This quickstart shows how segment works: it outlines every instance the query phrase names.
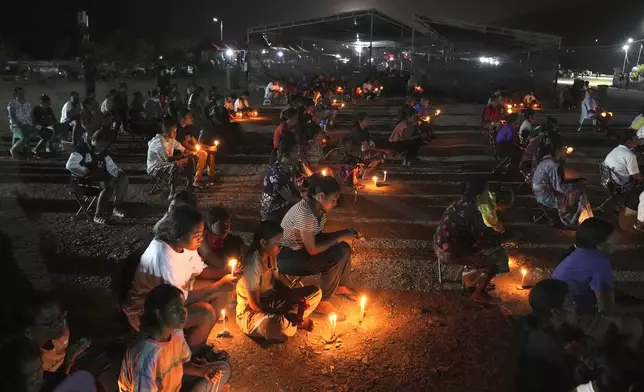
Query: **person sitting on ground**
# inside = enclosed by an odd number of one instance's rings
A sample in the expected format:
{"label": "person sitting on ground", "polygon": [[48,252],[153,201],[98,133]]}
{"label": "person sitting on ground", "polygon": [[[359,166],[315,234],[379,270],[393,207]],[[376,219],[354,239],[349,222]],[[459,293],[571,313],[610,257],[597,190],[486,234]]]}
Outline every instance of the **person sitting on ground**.
{"label": "person sitting on ground", "polygon": [[102,189],[97,200],[94,222],[100,224],[106,224],[107,205],[114,192],[114,204],[111,216],[118,218],[126,217],[122,207],[126,196],[129,182],[128,178],[123,171],[113,161],[108,150],[111,144],[110,130],[106,127],[100,129],[92,135],[89,142],[81,142],[71,154],[66,164],[66,169],[72,173],[74,180],[81,184],[98,184]]}
{"label": "person sitting on ground", "polygon": [[[40,139],[37,145],[32,151],[36,156],[44,145],[47,152],[52,152],[52,147],[54,136],[63,132],[59,124],[51,107],[51,98],[45,94],[42,94],[40,100],[40,105],[35,107],[33,111],[33,116],[35,128],[38,130],[38,135]],[[63,125],[62,129],[66,129],[66,125]]]}
{"label": "person sitting on ground", "polygon": [[308,140],[304,148],[301,153],[300,158],[302,165],[306,166],[310,171],[315,172],[320,167],[320,162],[324,160],[324,150],[322,145],[322,141],[324,137],[324,133],[318,125],[314,124],[310,124],[308,127]]}
{"label": "person sitting on ground", "polygon": [[182,100],[180,92],[173,90],[171,94],[170,100],[167,107],[167,114],[171,117],[175,118],[178,122],[179,113],[187,108],[186,106],[183,100]]}
{"label": "person sitting on ground", "polygon": [[278,154],[280,139],[281,135],[285,132],[294,132],[297,121],[297,109],[293,108],[288,108],[281,114],[280,119],[280,124],[276,128],[273,135],[273,148],[270,159],[270,164],[273,164],[278,158]]}
{"label": "person sitting on ground", "polygon": [[22,332],[31,339],[40,348],[42,367],[45,379],[49,385],[57,384],[69,374],[76,361],[89,347],[91,343],[90,339],[82,338],[70,345],[70,332],[65,313],[58,302],[52,299],[48,294],[37,292],[31,297],[26,305],[21,307],[19,316]]}
{"label": "person sitting on ground", "polygon": [[496,133],[495,138],[496,149],[499,156],[503,158],[510,158],[509,168],[512,175],[518,173],[520,160],[523,154],[523,150],[519,143],[518,135],[516,130],[518,126],[518,116],[515,112],[505,116],[503,125],[501,127]]}
{"label": "person sitting on ground", "polygon": [[237,98],[236,94],[229,94],[231,95],[227,96],[224,104],[224,108],[227,110],[231,117],[232,115],[233,117],[235,110],[235,104],[237,100]]}
{"label": "person sitting on ground", "polygon": [[489,187],[488,180],[481,176],[475,176],[466,180],[461,198],[451,204],[443,214],[434,234],[433,239],[436,256],[441,263],[467,266],[468,268],[463,274],[465,285],[473,292],[472,299],[477,302],[489,304],[498,304],[498,300],[487,293],[488,289],[495,288],[490,282],[497,274],[509,272],[509,260],[504,248],[500,245],[498,237],[493,235],[493,230],[485,224],[477,205],[479,200],[484,200],[489,197]]}
{"label": "person sitting on ground", "polygon": [[559,144],[561,140],[553,140],[553,144],[541,160],[534,173],[532,179],[532,189],[537,202],[546,207],[558,210],[561,223],[566,227],[571,228],[575,227],[589,217],[593,216],[589,201],[584,187],[580,180],[568,180],[564,179],[563,170],[561,169],[559,161],[565,158],[567,153],[566,148],[563,144]]}
{"label": "person sitting on ground", "polygon": [[77,145],[82,139],[86,139],[86,135],[91,135],[103,126],[105,117],[101,111],[95,97],[91,94],[83,101],[80,118],[80,124],[76,123],[71,130],[71,136],[70,140]]}
{"label": "person sitting on ground", "polygon": [[186,341],[183,330],[190,318],[190,310],[186,310],[184,290],[168,284],[160,284],[152,289],[146,296],[141,319],[141,330],[135,341],[128,347],[122,362],[118,382],[120,392],[165,391],[189,391],[193,392],[204,391],[214,392],[223,391],[231,372],[230,365],[224,361],[209,362],[205,360],[191,359],[192,351]]}
{"label": "person sitting on ground", "polygon": [[162,284],[169,284],[178,288],[182,291],[188,314],[184,327],[188,345],[195,354],[209,354],[213,349],[206,344],[209,335],[227,301],[227,293],[232,290],[238,278],[232,274],[224,274],[220,271],[206,266],[198,252],[203,239],[204,223],[202,215],[190,206],[178,206],[170,210],[153,228],[154,237],[140,259],[134,278],[123,305],[122,309],[133,329],[140,332],[145,300],[151,290]]}
{"label": "person sitting on ground", "polygon": [[116,89],[110,89],[106,97],[101,104],[100,110],[103,115],[110,113],[115,114],[115,100],[117,96],[118,92]]}
{"label": "person sitting on ground", "polygon": [[520,144],[523,146],[527,146],[530,140],[529,140],[535,128],[534,125],[536,122],[536,114],[535,109],[529,108],[524,110],[524,119],[519,129],[519,135],[518,133]]}
{"label": "person sitting on ground", "polygon": [[396,118],[396,122],[398,123],[406,120],[408,113],[410,108],[414,109],[416,104],[416,98],[412,96],[408,96],[406,99],[405,103],[399,110]]}
{"label": "person sitting on ground", "polygon": [[351,257],[352,251],[350,244],[358,235],[356,231],[349,229],[332,232],[322,233],[329,212],[335,207],[340,194],[341,186],[333,177],[314,174],[310,179],[308,195],[290,209],[283,218],[281,225],[284,230],[284,234],[278,259],[279,270],[284,274],[296,276],[306,276],[321,274],[320,286],[322,291],[323,297],[316,311],[323,314],[336,313],[340,319],[344,318],[343,313],[338,310],[330,301],[334,294],[343,295],[355,300],[355,291],[350,288]]}
{"label": "person sitting on ground", "polygon": [[[191,181],[194,177],[196,155],[187,152],[185,148],[176,140],[177,128],[172,118],[168,118],[163,122],[162,132],[148,142],[147,161],[147,173],[154,177],[168,174],[171,176],[170,187],[170,194],[174,194],[179,177],[180,171]],[[191,189],[194,188],[194,183],[187,186]],[[175,151],[181,152],[175,155]]]}
{"label": "person sitting on ground", "polygon": [[160,122],[164,117],[163,113],[163,109],[160,102],[160,97],[158,89],[156,88],[148,92],[148,99],[144,103],[144,108],[147,121],[156,121]]}
{"label": "person sitting on ground", "polygon": [[615,288],[612,268],[609,256],[614,252],[616,237],[612,224],[598,218],[589,218],[579,225],[576,234],[576,244],[552,273],[552,277],[567,283],[571,294],[576,303],[578,315],[578,323],[583,333],[599,345],[610,345],[615,337],[610,335],[616,334],[630,349],[635,349],[642,337],[643,331],[642,321],[637,318],[627,316],[629,309],[615,304]]}
{"label": "person sitting on ground", "polygon": [[493,101],[486,106],[483,112],[482,117],[482,127],[486,130],[490,132],[494,132],[499,127],[502,115],[503,115],[505,102],[505,97],[500,95],[494,97]]}
{"label": "person sitting on ground", "polygon": [[520,346],[516,381],[517,385],[517,392],[567,392],[574,391],[579,386],[591,382],[595,377],[592,370],[584,359],[585,347],[582,340],[577,336],[577,317],[575,303],[569,288],[564,282],[553,279],[548,279],[538,282],[529,294],[529,302],[533,312],[524,320],[521,330],[519,348]]}
{"label": "person sitting on ground", "polygon": [[495,89],[487,101],[487,104],[488,106],[493,104],[499,97],[503,96],[503,90],[500,88]]}
{"label": "person sitting on ground", "polygon": [[200,254],[208,266],[219,269],[225,273],[229,259],[241,259],[245,252],[246,246],[242,238],[236,235],[231,234],[231,221],[229,212],[223,207],[217,206],[210,209],[205,217],[205,224],[206,228],[203,241],[199,250]]}
{"label": "person sitting on ground", "polygon": [[586,90],[585,97],[581,104],[581,114],[577,131],[580,132],[585,121],[592,120],[594,126],[596,123],[596,117],[598,108],[598,104],[596,100],[596,95],[593,89]]}
{"label": "person sitting on ground", "polygon": [[82,370],[74,372],[57,383],[48,383],[43,376],[43,364],[40,349],[36,343],[26,336],[18,335],[9,337],[0,344],[0,391],[27,392],[97,392],[96,380],[92,374]]}
{"label": "person sitting on ground", "polygon": [[262,221],[269,220],[280,222],[291,207],[301,199],[294,180],[294,168],[297,164],[299,155],[299,150],[294,138],[282,135],[278,149],[277,160],[269,166],[268,170],[263,183],[263,191],[261,199],[260,213]]}
{"label": "person sitting on ground", "polygon": [[253,241],[243,262],[243,272],[236,289],[237,293],[236,320],[240,330],[248,336],[282,342],[288,338],[294,336],[298,329],[313,330],[314,322],[308,317],[314,312],[322,298],[322,292],[317,286],[307,286],[295,288],[290,288],[279,280],[279,271],[277,265],[277,258],[280,251],[279,245],[283,237],[283,232],[278,222],[262,222],[255,234]]}
{"label": "person sitting on ground", "polygon": [[202,149],[197,138],[199,135],[198,127],[194,124],[193,119],[192,112],[186,111],[180,115],[180,122],[176,127],[176,139],[186,151],[189,151],[197,157],[197,162],[193,184],[197,188],[203,188],[202,176],[207,165],[208,171],[209,181],[214,180],[215,171],[214,154],[210,154],[204,149]]}
{"label": "person sitting on ground", "polygon": [[384,149],[376,147],[375,142],[371,137],[369,132],[370,122],[370,118],[366,112],[360,112],[357,115],[351,135],[352,143],[360,150],[359,157],[367,167],[362,174],[362,178],[369,178],[370,173],[381,163],[383,163],[386,158],[392,156],[392,151],[388,149]]}
{"label": "person sitting on ground", "polygon": [[316,117],[320,118],[324,123],[326,127],[327,122],[329,126],[334,126],[334,121],[337,115],[338,111],[333,105],[332,102],[333,92],[330,90],[323,90],[320,94],[320,98],[316,104]]}
{"label": "person sitting on ground", "polygon": [[306,99],[302,99],[302,104],[298,111],[298,118],[295,130],[296,139],[299,146],[303,148],[309,139],[308,134],[309,124],[314,123],[313,117],[314,111],[315,106],[313,100],[309,98],[304,98]]}
{"label": "person sitting on ground", "polygon": [[251,109],[248,100],[249,92],[246,91],[245,90],[235,102],[234,105],[234,111],[237,112],[247,113]]}
{"label": "person sitting on ground", "polygon": [[60,123],[67,124],[71,127],[72,122],[80,120],[81,110],[82,106],[80,100],[79,94],[76,92],[71,92],[69,100],[62,106],[61,112]]}
{"label": "person sitting on ground", "polygon": [[548,117],[545,124],[539,129],[535,137],[531,139],[525,149],[519,165],[521,171],[527,180],[531,181],[533,174],[542,158],[551,150],[553,144],[563,145],[564,143],[562,136],[556,131],[556,126],[557,120],[552,117]]}
{"label": "person sitting on ground", "polygon": [[533,106],[539,102],[536,97],[534,91],[530,91],[525,95],[523,99],[523,103],[525,108],[533,108]]}
{"label": "person sitting on ground", "polygon": [[498,217],[498,212],[504,211],[512,206],[514,202],[514,195],[512,191],[508,192],[511,193],[506,197],[501,197],[500,192],[490,191],[488,193],[487,197],[478,198],[477,202],[478,208],[486,225],[494,230],[496,234],[503,234],[507,232],[503,224]]}
{"label": "person sitting on ground", "polygon": [[283,90],[283,88],[281,88],[279,80],[275,79],[268,84],[265,89],[264,99],[267,100],[271,100],[276,96],[280,96]]}
{"label": "person sitting on ground", "polygon": [[[620,136],[619,145],[612,150],[605,158],[604,163],[611,171],[611,181],[620,188],[626,191],[625,195],[625,206],[631,210],[636,211],[640,210],[640,203],[644,214],[644,197],[640,196],[644,193],[644,177],[640,172],[636,154],[632,151],[642,143],[636,134],[629,130],[624,130],[618,135]],[[644,231],[644,225],[635,225],[636,230]]]}
{"label": "person sitting on ground", "polygon": [[415,161],[422,144],[423,140],[421,136],[418,132],[417,116],[415,110],[410,107],[405,110],[405,120],[398,122],[389,138],[393,150],[404,155],[403,166],[411,166]]}
{"label": "person sitting on ground", "polygon": [[13,88],[13,100],[7,105],[7,116],[9,119],[9,126],[13,136],[12,146],[10,152],[12,158],[18,158],[18,154],[24,153],[28,148],[31,135],[37,133],[36,128],[32,125],[34,124],[33,113],[33,105],[25,99],[25,94],[24,89],[20,87]]}
{"label": "person sitting on ground", "polygon": [[[644,134],[644,107],[642,107],[639,112],[639,114],[635,117],[630,126],[630,129],[637,132],[639,135],[641,130],[642,134]],[[644,139],[644,137],[640,137],[640,139]]]}
{"label": "person sitting on ground", "polygon": [[192,192],[186,190],[182,190],[175,193],[171,196],[168,208],[168,211],[172,209],[177,207],[186,205],[191,207],[195,209],[197,208],[197,199],[196,195]]}

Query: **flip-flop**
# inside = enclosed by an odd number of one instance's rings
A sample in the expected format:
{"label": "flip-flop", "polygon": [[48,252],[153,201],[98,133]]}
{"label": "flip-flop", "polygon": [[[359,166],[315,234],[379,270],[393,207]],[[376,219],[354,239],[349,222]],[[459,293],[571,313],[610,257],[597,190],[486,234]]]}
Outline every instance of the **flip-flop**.
{"label": "flip-flop", "polygon": [[95,216],[93,220],[93,222],[97,224],[104,225],[106,224],[106,220],[105,217],[99,216]]}

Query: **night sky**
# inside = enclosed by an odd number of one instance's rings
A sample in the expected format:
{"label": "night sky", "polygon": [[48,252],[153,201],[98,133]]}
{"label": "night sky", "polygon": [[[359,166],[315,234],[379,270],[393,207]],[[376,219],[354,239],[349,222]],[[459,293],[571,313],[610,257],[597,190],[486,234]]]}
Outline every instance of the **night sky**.
{"label": "night sky", "polygon": [[[606,2],[593,7],[588,6],[599,2],[595,0],[543,0],[539,1],[475,0],[430,1],[412,0],[320,0],[313,2],[298,0],[256,0],[234,1],[193,0],[186,2],[171,0],[66,0],[50,1],[37,0],[28,4],[38,11],[21,13],[19,9],[11,10],[21,3],[10,2],[9,12],[1,12],[0,37],[22,51],[27,51],[36,56],[57,42],[72,36],[77,11],[84,3],[89,10],[92,35],[95,40],[103,40],[118,28],[157,44],[173,39],[218,37],[218,27],[212,21],[213,15],[223,19],[226,38],[243,41],[246,26],[323,16],[334,13],[374,7],[401,21],[410,23],[413,13],[417,13],[480,23],[500,24],[517,28],[530,29],[564,35],[566,44],[584,44],[587,36],[599,35],[607,43],[614,44],[631,35],[644,37],[644,1],[626,0]],[[27,15],[25,19],[15,15]]]}

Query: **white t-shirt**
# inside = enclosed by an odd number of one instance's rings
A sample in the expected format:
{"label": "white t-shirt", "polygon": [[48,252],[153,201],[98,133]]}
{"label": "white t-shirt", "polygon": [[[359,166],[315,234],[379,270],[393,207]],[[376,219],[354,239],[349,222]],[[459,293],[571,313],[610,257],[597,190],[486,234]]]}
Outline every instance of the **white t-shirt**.
{"label": "white t-shirt", "polygon": [[107,98],[102,102],[101,107],[101,113],[105,114],[110,113],[113,107],[113,103],[112,99],[108,98]]}
{"label": "white t-shirt", "polygon": [[168,158],[173,156],[175,150],[185,151],[185,148],[178,142],[174,139],[167,138],[160,134],[158,134],[148,142],[147,161],[147,170],[148,174],[155,175],[156,171],[170,162]]}
{"label": "white t-shirt", "polygon": [[534,128],[532,124],[527,119],[522,122],[519,132],[519,137],[522,144],[524,144],[528,142],[527,138],[528,139]]}
{"label": "white t-shirt", "polygon": [[612,150],[605,159],[604,164],[611,168],[614,172],[613,179],[618,185],[624,185],[631,181],[631,176],[634,175],[641,173],[640,172],[636,156],[630,149],[623,145],[619,145]]}
{"label": "white t-shirt", "polygon": [[238,98],[235,102],[234,107],[235,112],[246,109],[249,109],[250,107],[247,99]]}

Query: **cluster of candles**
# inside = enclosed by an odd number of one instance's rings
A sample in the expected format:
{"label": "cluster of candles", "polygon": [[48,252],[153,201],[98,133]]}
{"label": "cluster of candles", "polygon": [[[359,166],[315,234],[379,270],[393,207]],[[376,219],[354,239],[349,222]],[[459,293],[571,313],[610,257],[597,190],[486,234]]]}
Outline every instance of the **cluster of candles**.
{"label": "cluster of candles", "polygon": [[[210,146],[206,147],[206,149],[215,150],[219,147],[217,146],[221,143],[217,140],[214,141],[214,146]],[[201,147],[200,143],[195,146],[195,150],[197,151],[200,151]]]}

